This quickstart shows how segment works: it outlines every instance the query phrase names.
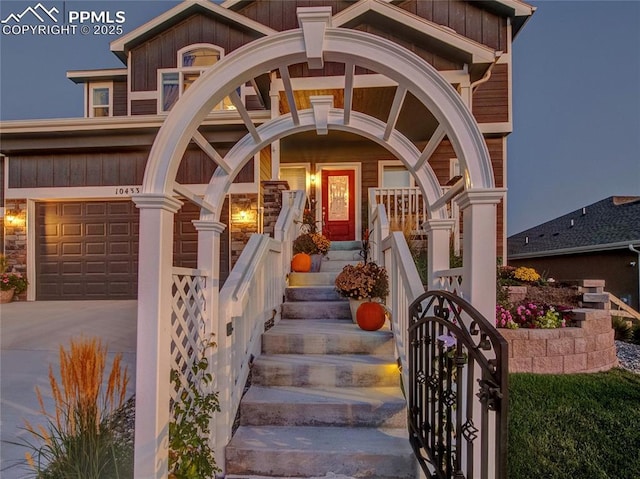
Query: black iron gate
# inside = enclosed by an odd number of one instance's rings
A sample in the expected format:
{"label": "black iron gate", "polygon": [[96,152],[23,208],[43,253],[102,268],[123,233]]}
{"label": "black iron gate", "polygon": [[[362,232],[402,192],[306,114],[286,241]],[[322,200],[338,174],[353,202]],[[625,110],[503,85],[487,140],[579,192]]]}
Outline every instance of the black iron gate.
{"label": "black iron gate", "polygon": [[507,419],[508,393],[507,343],[491,323],[466,301],[451,293],[443,291],[430,291],[417,299],[410,305],[409,348],[409,424],[412,446],[427,477],[441,479],[506,479]]}

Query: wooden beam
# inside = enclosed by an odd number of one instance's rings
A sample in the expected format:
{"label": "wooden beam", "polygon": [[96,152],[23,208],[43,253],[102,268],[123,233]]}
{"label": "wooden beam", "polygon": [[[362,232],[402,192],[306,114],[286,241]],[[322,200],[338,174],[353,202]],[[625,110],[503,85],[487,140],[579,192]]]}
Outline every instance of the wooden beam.
{"label": "wooden beam", "polygon": [[433,154],[443,139],[446,133],[442,125],[439,125],[428,142],[414,166],[414,171],[418,171],[429,159]]}
{"label": "wooden beam", "polygon": [[406,95],[406,87],[398,86],[396,90],[394,98],[387,121],[387,123],[383,138],[386,142],[390,137],[393,131],[397,122],[404,99]]}
{"label": "wooden beam", "polygon": [[197,130],[196,131],[192,138],[195,143],[219,166],[228,174],[232,171],[232,168],[224,159],[213,147],[203,135]]}
{"label": "wooden beam", "polygon": [[297,127],[300,123],[297,107],[295,101],[291,80],[289,73],[288,66],[285,65],[279,68],[280,74],[283,84],[292,117],[293,122]]}
{"label": "wooden beam", "polygon": [[344,124],[347,125],[350,123],[351,113],[353,105],[353,90],[354,86],[355,66],[354,62],[345,63],[345,79],[344,96],[343,100],[344,104]]}
{"label": "wooden beam", "polygon": [[247,128],[256,143],[260,143],[261,138],[250,116],[237,91],[238,90],[234,90],[229,96],[232,102],[236,108]]}

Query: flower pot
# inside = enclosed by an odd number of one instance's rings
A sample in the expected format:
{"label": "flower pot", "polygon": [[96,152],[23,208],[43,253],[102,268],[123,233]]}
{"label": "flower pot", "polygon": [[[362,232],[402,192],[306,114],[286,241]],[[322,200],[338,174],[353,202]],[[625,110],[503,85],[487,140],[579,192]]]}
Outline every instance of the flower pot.
{"label": "flower pot", "polygon": [[299,253],[294,255],[291,262],[291,267],[292,271],[297,272],[310,272],[312,263],[311,256],[305,253]]}
{"label": "flower pot", "polygon": [[6,290],[1,290],[0,293],[0,304],[9,303],[13,300],[13,298],[15,290],[13,287],[12,289]]}
{"label": "flower pot", "polygon": [[383,326],[386,319],[385,311],[383,307],[380,303],[372,301],[366,301],[360,305],[357,311],[357,323],[361,329],[368,331],[377,331]]}
{"label": "flower pot", "polygon": [[352,319],[353,323],[357,325],[357,311],[362,304],[370,300],[366,298],[364,299],[359,299],[349,298],[349,302]]}
{"label": "flower pot", "polygon": [[311,268],[310,272],[319,272],[321,268],[321,266],[323,255],[319,254],[312,254],[311,257]]}

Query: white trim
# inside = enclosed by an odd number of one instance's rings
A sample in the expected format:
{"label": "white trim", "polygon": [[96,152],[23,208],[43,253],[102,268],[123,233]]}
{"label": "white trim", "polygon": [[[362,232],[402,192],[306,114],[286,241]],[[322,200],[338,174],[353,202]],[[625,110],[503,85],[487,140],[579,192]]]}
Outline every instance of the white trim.
{"label": "white trim", "polygon": [[129,99],[132,100],[156,100],[158,96],[158,91],[156,90],[152,90],[148,91],[140,91],[130,92],[129,95]]}
{"label": "white trim", "polygon": [[[5,191],[5,199],[11,200],[24,199],[37,201],[68,200],[75,200],[79,201],[88,200],[98,200],[131,199],[132,194],[136,194],[142,191],[142,185],[114,185],[112,186],[55,187],[35,188],[7,188]],[[257,193],[257,189],[258,182],[253,183],[232,183],[229,192],[233,194],[242,194]],[[183,184],[181,185],[187,187],[195,194],[201,196],[205,195],[207,184]],[[128,188],[129,192],[125,193]],[[122,189],[122,193],[118,192]]]}
{"label": "white trim", "polygon": [[597,252],[602,251],[622,249],[627,250],[629,245],[638,243],[640,240],[633,241],[633,240],[613,243],[592,245],[577,247],[556,249],[556,250],[539,251],[530,253],[522,253],[509,255],[507,259],[522,259],[542,257],[553,256],[558,256],[572,254]]}
{"label": "white trim", "polygon": [[36,223],[36,217],[35,200],[27,198],[26,224],[27,234],[27,259],[26,257],[27,266],[26,273],[28,278],[30,278],[30,285],[27,291],[27,301],[35,301],[37,292],[36,287],[37,280],[36,273],[36,248],[35,241],[37,232]]}
{"label": "white trim", "polygon": [[126,65],[127,63],[127,115],[130,116],[131,114],[132,88],[132,74],[131,70],[132,60],[132,53],[128,51]]}
{"label": "white trim", "polygon": [[[504,196],[502,202],[503,206],[502,217],[503,221],[502,236],[503,243],[502,254],[502,260],[504,265],[508,264],[507,263],[507,251],[508,253],[507,244],[508,244],[507,235],[508,227],[507,229],[508,220],[507,222],[508,199],[508,187],[507,192]],[[507,186],[508,171],[507,170],[508,166],[507,155],[507,138],[505,135],[503,138],[503,173],[502,182],[503,186]]]}
{"label": "white trim", "polygon": [[480,131],[484,134],[507,134],[513,132],[513,125],[511,121],[507,122],[482,123],[478,123]]}
{"label": "white trim", "polygon": [[457,33],[451,28],[434,23],[381,0],[361,0],[332,17],[334,27],[340,27],[369,12],[373,12],[395,21],[421,35],[425,35],[450,46],[468,55],[470,63],[494,63],[496,56],[496,51]]}
{"label": "white trim", "polygon": [[120,69],[109,69],[87,70],[71,70],[66,72],[66,77],[76,83],[85,83],[89,81],[113,81],[115,77],[122,77],[123,79],[128,75],[128,71],[125,67]]}
{"label": "white trim", "polygon": [[[403,164],[401,160],[378,160],[378,178],[377,185],[381,188],[386,188],[383,184],[384,167],[389,166],[402,166],[406,168],[406,165]],[[409,171],[410,183],[409,187],[415,187],[415,179],[411,171],[407,168],[408,173]]]}
{"label": "white trim", "polygon": [[108,93],[108,105],[105,107],[108,108],[108,112],[107,117],[113,117],[113,81],[107,82],[89,82],[88,85],[89,92],[88,93],[88,105],[87,116],[91,118],[102,118],[105,116],[95,116],[94,111],[95,108],[104,108],[106,105],[94,105],[94,91],[98,89],[107,89]]}
{"label": "white trim", "polygon": [[347,170],[353,170],[355,173],[355,194],[356,198],[355,211],[355,240],[359,242],[362,238],[361,234],[362,226],[362,217],[361,213],[362,205],[362,182],[361,178],[362,172],[362,164],[353,162],[355,163],[316,163],[316,219],[320,225],[320,229],[322,232],[322,207],[323,203],[322,188],[322,173],[325,169],[326,171]]}
{"label": "white trim", "polygon": [[458,159],[459,158],[450,158],[449,161],[449,180],[450,180],[456,176],[461,175],[462,175],[462,173],[460,167],[460,163]]}

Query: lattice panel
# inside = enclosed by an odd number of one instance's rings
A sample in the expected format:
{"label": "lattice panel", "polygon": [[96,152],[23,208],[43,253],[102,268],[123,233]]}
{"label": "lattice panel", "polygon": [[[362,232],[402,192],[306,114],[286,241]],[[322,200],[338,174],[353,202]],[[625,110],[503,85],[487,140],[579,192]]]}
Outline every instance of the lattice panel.
{"label": "lattice panel", "polygon": [[205,335],[205,304],[204,291],[206,279],[202,276],[194,276],[173,274],[172,301],[172,316],[171,321],[172,331],[171,354],[171,369],[177,371],[180,385],[172,391],[172,401],[179,397],[190,394],[189,384],[197,381],[192,368],[197,362],[207,343]]}

